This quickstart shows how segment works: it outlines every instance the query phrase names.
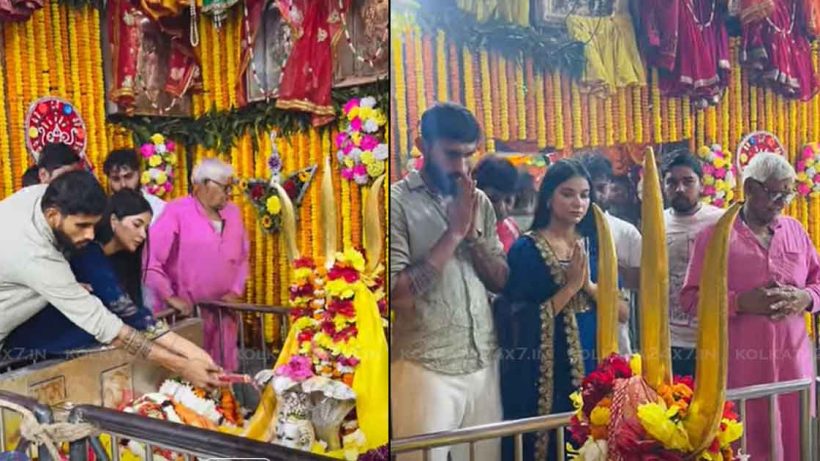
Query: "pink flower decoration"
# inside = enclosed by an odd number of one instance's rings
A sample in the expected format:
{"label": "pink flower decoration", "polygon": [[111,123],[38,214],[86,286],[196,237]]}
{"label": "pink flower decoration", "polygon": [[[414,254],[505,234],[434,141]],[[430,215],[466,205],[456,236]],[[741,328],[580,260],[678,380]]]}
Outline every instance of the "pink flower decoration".
{"label": "pink flower decoration", "polygon": [[718,179],[723,179],[726,177],[727,171],[726,169],[715,169],[714,176]]}
{"label": "pink flower decoration", "polygon": [[357,131],[361,131],[362,127],[362,122],[360,118],[359,117],[355,117],[350,123],[350,129],[357,132]]}
{"label": "pink flower decoration", "polygon": [[347,180],[352,180],[354,175],[353,170],[352,168],[343,168],[341,172],[342,177]]}
{"label": "pink flower decoration", "polygon": [[370,135],[365,135],[361,141],[361,148],[363,151],[372,150],[379,145],[379,141],[374,137]]}
{"label": "pink flower decoration", "polygon": [[358,164],[354,166],[353,171],[354,176],[367,176],[367,170],[365,165],[363,164]]}
{"label": "pink flower decoration", "polygon": [[813,179],[812,179],[815,184],[820,184],[820,174],[818,174],[814,176]]}
{"label": "pink flower decoration", "polygon": [[343,106],[343,110],[345,114],[349,113],[353,108],[359,105],[359,100],[358,98],[354,98],[350,100]]}
{"label": "pink flower decoration", "polygon": [[717,198],[719,199],[715,199],[713,203],[716,207],[721,208],[724,206],[724,200],[721,198]]}
{"label": "pink flower decoration", "polygon": [[342,150],[345,155],[349,155],[352,150],[355,146],[354,147],[353,143],[346,143],[342,148]]}
{"label": "pink flower decoration", "polygon": [[174,152],[176,147],[175,143],[173,141],[169,140],[165,143],[167,153],[168,152]]}
{"label": "pink flower decoration", "polygon": [[337,146],[340,147],[344,144],[348,137],[347,133],[343,132],[337,134],[335,141]]}
{"label": "pink flower decoration", "polygon": [[156,151],[154,145],[152,144],[143,144],[140,149],[140,151],[143,157],[148,158],[154,155]]}
{"label": "pink flower decoration", "polygon": [[797,185],[797,190],[800,195],[805,196],[809,195],[811,189],[810,188],[806,183],[801,183]]}
{"label": "pink flower decoration", "polygon": [[168,182],[167,182],[163,185],[165,189],[166,192],[171,192],[171,191],[173,187],[172,183],[170,181]]}
{"label": "pink flower decoration", "polygon": [[812,158],[813,156],[813,152],[811,148],[812,147],[806,147],[803,151],[803,159],[807,160]]}
{"label": "pink flower decoration", "polygon": [[799,160],[797,163],[796,168],[798,172],[801,172],[806,170],[806,165],[804,160]]}
{"label": "pink flower decoration", "polygon": [[707,164],[703,166],[703,174],[706,175],[714,175],[715,171],[715,167],[711,164]]}
{"label": "pink flower decoration", "polygon": [[703,194],[707,196],[711,196],[715,195],[716,191],[715,187],[711,185],[707,186],[705,186],[703,190]]}

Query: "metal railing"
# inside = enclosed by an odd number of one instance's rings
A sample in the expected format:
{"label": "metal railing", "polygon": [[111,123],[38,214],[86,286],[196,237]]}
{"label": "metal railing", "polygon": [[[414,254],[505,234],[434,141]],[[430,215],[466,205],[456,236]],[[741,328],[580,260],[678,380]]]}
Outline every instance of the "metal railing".
{"label": "metal railing", "polygon": [[[276,359],[276,352],[273,348],[282,344],[268,345],[265,335],[267,315],[273,315],[279,318],[279,328],[280,342],[284,342],[289,330],[289,314],[291,310],[287,307],[241,303],[229,303],[217,301],[209,301],[197,303],[197,314],[202,307],[216,308],[217,312],[217,324],[220,331],[222,330],[223,320],[226,315],[237,316],[240,372],[252,373],[271,367]],[[257,338],[246,338],[245,323],[242,318],[246,314],[259,314],[257,320],[260,324]],[[226,348],[221,335],[219,337],[221,358],[224,362]],[[249,364],[249,359],[254,359]],[[249,349],[252,353],[248,354]]]}
{"label": "metal railing", "polygon": [[152,461],[155,448],[165,449],[183,456],[188,461],[194,457],[205,458],[248,458],[265,459],[271,461],[311,461],[331,459],[323,456],[270,443],[264,443],[249,439],[171,422],[159,420],[99,407],[82,405],[72,409],[69,418],[69,422],[80,423],[89,423],[111,437],[110,454],[97,435],[70,443],[70,461],[87,461],[90,446],[97,461],[120,461],[119,450],[120,442],[124,439],[141,443],[145,450],[144,459]]}
{"label": "metal railing", "polygon": [[[40,461],[52,461],[52,458],[48,450],[39,450],[38,447],[34,446],[20,434],[15,434],[20,437],[13,448],[6,437],[7,430],[6,423],[6,415],[10,413],[13,414],[19,414],[12,410],[4,408],[0,408],[0,452],[4,452],[10,449],[19,452],[28,452],[30,459],[36,458]],[[54,422],[54,417],[50,408],[38,402],[34,399],[17,394],[5,391],[0,391],[0,400],[6,401],[29,410],[34,416],[37,421],[42,424],[49,424]],[[22,415],[20,417],[22,421]]]}
{"label": "metal railing", "polygon": [[[475,459],[476,442],[513,436],[514,440],[514,461],[523,461],[523,434],[553,430],[557,438],[556,448],[558,459],[565,459],[565,441],[564,430],[569,424],[572,413],[556,414],[477,426],[392,440],[391,445],[391,455],[422,451],[425,461],[429,460],[434,448],[449,447],[458,445],[469,444],[471,461]],[[746,405],[749,400],[768,398],[770,403],[769,416],[771,431],[768,438],[773,441],[777,435],[774,431],[775,425],[771,424],[774,419],[774,407],[770,405],[781,395],[799,393],[800,397],[800,426],[801,460],[806,461],[818,459],[812,448],[811,389],[812,379],[796,380],[738,388],[727,391],[727,401],[738,402],[740,420],[746,421]],[[745,452],[747,436],[745,430],[740,441],[741,447]],[[773,459],[778,444],[771,443]]]}

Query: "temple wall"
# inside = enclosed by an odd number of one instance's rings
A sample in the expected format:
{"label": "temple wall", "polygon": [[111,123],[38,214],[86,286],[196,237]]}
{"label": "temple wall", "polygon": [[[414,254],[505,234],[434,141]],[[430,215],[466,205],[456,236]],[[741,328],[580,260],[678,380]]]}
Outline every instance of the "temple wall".
{"label": "temple wall", "polygon": [[[25,146],[24,119],[29,105],[38,98],[49,95],[69,100],[84,119],[89,135],[87,152],[96,174],[102,178],[102,162],[109,151],[115,148],[133,147],[134,141],[129,130],[106,122],[102,53],[100,48],[101,12],[89,6],[69,6],[67,2],[50,0],[27,21],[3,24],[0,69],[0,94],[6,103],[0,106],[0,199],[20,188],[22,174],[31,162]],[[331,154],[338,217],[338,247],[362,245],[362,215],[365,190],[340,179],[331,132],[309,131],[279,137],[278,142],[285,174],[316,163],[320,167],[298,213],[298,245],[304,255],[319,256],[322,240],[318,204],[323,158]],[[202,64],[204,89],[193,98],[194,116],[201,115],[212,108],[227,112],[236,106],[235,86],[239,56],[241,14],[231,14],[229,21],[218,32],[208,17],[199,16],[200,43],[197,48]],[[246,292],[247,301],[277,305],[286,304],[290,271],[279,234],[269,235],[261,230],[254,210],[242,195],[235,198],[243,213],[245,225],[251,240],[251,275]],[[258,138],[259,151],[255,152],[250,134],[244,135],[222,159],[230,162],[242,177],[269,178],[266,161],[271,150],[270,141],[266,133]],[[173,197],[184,196],[188,190],[186,165],[183,147],[177,142],[178,159]],[[198,146],[193,153],[194,160],[218,154]]]}

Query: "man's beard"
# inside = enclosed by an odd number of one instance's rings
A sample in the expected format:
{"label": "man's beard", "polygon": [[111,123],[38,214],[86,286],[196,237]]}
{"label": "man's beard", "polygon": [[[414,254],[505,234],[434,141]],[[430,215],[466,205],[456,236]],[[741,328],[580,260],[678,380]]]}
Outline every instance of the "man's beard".
{"label": "man's beard", "polygon": [[689,213],[696,209],[698,205],[697,201],[693,203],[684,197],[674,197],[671,202],[671,205],[674,210],[680,213]]}
{"label": "man's beard", "polygon": [[74,244],[70,237],[60,229],[54,229],[54,234],[55,236],[57,249],[68,259],[72,255],[78,251],[80,247]]}
{"label": "man's beard", "polygon": [[457,192],[457,182],[458,174],[446,174],[442,169],[430,162],[424,162],[423,170],[428,180],[432,182],[432,184],[442,195],[449,196],[455,196]]}

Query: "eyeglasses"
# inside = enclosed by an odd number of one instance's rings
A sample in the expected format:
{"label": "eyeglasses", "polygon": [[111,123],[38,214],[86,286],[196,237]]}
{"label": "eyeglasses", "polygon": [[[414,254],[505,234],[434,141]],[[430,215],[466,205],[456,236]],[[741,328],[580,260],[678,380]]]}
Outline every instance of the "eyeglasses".
{"label": "eyeglasses", "polygon": [[223,184],[219,182],[214,180],[208,179],[207,182],[211,182],[223,189],[223,190],[226,194],[230,194],[233,192],[235,185],[232,183],[227,184]]}
{"label": "eyeglasses", "polygon": [[755,181],[760,187],[767,195],[769,200],[774,203],[781,203],[788,204],[795,198],[796,192],[793,188],[789,190],[785,191],[772,191],[765,186],[765,184],[759,181]]}

